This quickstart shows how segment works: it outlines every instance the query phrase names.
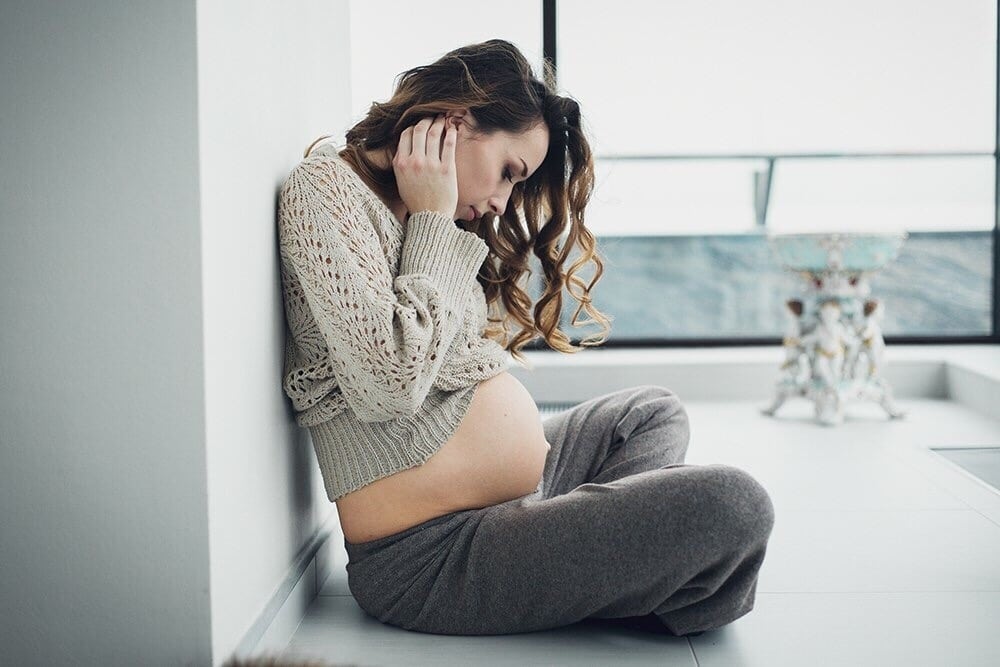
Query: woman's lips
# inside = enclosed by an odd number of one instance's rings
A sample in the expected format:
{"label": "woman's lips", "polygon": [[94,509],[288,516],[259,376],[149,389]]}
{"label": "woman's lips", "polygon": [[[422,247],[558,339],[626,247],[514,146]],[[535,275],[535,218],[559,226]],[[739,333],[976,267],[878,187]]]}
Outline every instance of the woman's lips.
{"label": "woman's lips", "polygon": [[468,220],[471,221],[475,220],[479,215],[477,211],[476,211],[474,207],[470,206],[469,209],[469,216]]}

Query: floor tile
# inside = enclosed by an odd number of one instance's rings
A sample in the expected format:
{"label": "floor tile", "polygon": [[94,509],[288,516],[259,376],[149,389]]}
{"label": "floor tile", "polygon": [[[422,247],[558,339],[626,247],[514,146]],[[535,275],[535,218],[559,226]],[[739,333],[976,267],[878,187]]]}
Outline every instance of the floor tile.
{"label": "floor tile", "polygon": [[594,623],[585,623],[538,632],[491,636],[452,636],[413,632],[384,624],[366,614],[352,598],[340,596],[317,597],[286,651],[295,655],[343,664],[435,666],[448,665],[507,666],[543,665],[558,666],[603,665],[671,665],[696,667],[688,639],[615,627],[605,629]]}
{"label": "floor tile", "polygon": [[922,592],[918,593],[760,594],[752,612],[729,625],[690,639],[699,667],[856,667],[917,666],[994,667],[1000,664],[1000,639],[997,620],[1000,616],[1000,593]]}
{"label": "floor tile", "polygon": [[758,582],[759,592],[905,592],[909,591],[1000,592],[1000,528],[974,510],[781,511],[776,508],[774,526]]}
{"label": "floor tile", "polygon": [[[322,596],[351,596],[347,581],[346,571],[342,568],[333,571],[322,586],[318,594]],[[344,558],[346,562],[346,554]]]}

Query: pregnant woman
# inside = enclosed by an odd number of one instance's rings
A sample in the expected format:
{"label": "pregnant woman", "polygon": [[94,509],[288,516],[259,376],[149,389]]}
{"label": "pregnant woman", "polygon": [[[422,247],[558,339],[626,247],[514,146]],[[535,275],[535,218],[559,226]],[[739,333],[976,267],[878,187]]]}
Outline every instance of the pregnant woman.
{"label": "pregnant woman", "polygon": [[[576,101],[556,94],[549,64],[541,81],[516,46],[498,39],[455,49],[434,63],[404,72],[389,102],[373,104],[365,118],[347,132],[344,146],[314,141],[282,185],[279,202],[281,273],[288,326],[283,382],[300,426],[308,427],[328,496],[336,505],[344,535],[349,589],[362,609],[383,622],[414,631],[448,634],[501,634],[554,628],[590,618],[619,619],[679,636],[726,625],[753,609],[757,578],[774,520],[770,497],[754,478],[734,466],[684,464],[690,425],[677,395],[655,384],[632,387],[593,398],[542,422],[530,393],[506,370],[525,343],[539,335],[560,352],[577,352],[557,326],[566,285],[584,287],[579,302],[606,327],[609,320],[591,306],[588,289],[572,272],[587,260],[602,266],[583,215],[593,187],[593,162]],[[522,288],[530,252],[544,269],[545,292],[535,305]],[[564,272],[568,250],[579,243],[582,259]],[[506,325],[512,318],[522,329],[511,341]]]}

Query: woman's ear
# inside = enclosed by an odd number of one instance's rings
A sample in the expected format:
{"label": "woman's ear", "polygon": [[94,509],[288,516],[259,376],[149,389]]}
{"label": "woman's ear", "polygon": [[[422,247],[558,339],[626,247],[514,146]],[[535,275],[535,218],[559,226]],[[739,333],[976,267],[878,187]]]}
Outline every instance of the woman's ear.
{"label": "woman's ear", "polygon": [[463,123],[471,127],[469,122],[472,118],[471,113],[466,109],[458,109],[446,113],[446,119],[450,126],[457,127]]}

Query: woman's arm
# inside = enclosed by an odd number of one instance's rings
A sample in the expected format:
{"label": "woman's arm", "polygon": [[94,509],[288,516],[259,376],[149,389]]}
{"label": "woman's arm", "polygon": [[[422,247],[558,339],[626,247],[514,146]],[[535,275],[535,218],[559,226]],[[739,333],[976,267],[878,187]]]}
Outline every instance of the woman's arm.
{"label": "woman's arm", "polygon": [[450,346],[461,325],[465,301],[488,250],[486,243],[474,234],[458,229],[448,215],[434,211],[417,211],[407,222],[397,277],[393,277],[356,188],[328,159],[321,156],[304,159],[282,185],[279,200],[279,234],[282,262],[300,285],[300,294],[287,294],[289,317],[313,317],[329,352],[331,368],[349,406],[362,421],[382,421],[414,414],[426,396]]}

